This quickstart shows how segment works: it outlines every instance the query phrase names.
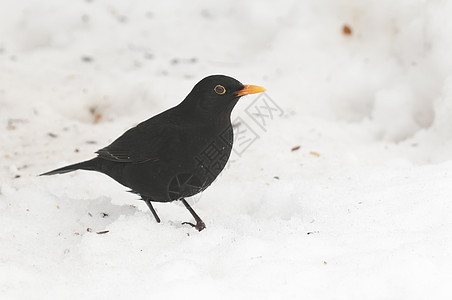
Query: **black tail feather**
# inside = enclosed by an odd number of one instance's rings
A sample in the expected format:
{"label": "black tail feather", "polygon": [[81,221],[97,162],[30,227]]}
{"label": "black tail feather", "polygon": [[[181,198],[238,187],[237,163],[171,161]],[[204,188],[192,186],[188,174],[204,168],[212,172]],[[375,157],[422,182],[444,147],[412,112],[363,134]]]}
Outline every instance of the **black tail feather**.
{"label": "black tail feather", "polygon": [[95,158],[90,160],[70,165],[50,171],[39,175],[39,176],[50,175],[59,174],[63,174],[69,172],[70,172],[81,169],[82,170],[97,170],[97,164],[98,158]]}

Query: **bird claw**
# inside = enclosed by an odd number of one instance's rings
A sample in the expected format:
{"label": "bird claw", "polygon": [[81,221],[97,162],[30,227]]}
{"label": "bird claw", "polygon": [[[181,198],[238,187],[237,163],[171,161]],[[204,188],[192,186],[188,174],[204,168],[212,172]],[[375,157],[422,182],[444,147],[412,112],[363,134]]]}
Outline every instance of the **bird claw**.
{"label": "bird claw", "polygon": [[206,228],[206,226],[204,222],[202,221],[199,222],[198,221],[196,225],[192,223],[188,222],[184,222],[182,223],[183,225],[187,224],[193,227],[199,231],[201,231]]}

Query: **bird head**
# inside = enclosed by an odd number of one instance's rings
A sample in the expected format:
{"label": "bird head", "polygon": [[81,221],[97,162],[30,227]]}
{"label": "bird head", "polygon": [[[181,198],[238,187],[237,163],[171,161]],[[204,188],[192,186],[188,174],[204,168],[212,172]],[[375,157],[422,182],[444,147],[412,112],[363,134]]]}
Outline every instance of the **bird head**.
{"label": "bird head", "polygon": [[244,85],[237,80],[231,77],[223,75],[211,75],[198,82],[190,93],[183,102],[189,104],[189,106],[195,110],[196,114],[209,115],[213,117],[220,113],[225,114],[229,116],[240,97],[250,94],[260,93],[265,91],[265,89],[261,87],[253,85]]}

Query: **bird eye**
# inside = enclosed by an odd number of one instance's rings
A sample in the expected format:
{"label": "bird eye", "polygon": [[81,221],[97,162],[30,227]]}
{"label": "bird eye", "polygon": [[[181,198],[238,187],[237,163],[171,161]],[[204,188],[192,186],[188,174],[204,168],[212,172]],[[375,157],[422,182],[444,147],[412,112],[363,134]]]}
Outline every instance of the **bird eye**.
{"label": "bird eye", "polygon": [[217,94],[221,95],[225,93],[226,91],[226,89],[222,86],[220,85],[216,85],[218,86],[215,86],[214,90]]}

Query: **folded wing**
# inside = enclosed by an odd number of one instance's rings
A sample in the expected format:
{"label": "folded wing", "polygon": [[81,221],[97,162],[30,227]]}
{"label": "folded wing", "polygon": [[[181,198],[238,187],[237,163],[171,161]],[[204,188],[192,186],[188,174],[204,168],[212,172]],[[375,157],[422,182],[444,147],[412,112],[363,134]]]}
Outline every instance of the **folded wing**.
{"label": "folded wing", "polygon": [[108,146],[97,151],[98,156],[104,159],[117,162],[128,163],[141,163],[151,161],[159,161],[164,154],[172,147],[175,147],[180,141],[180,136],[176,126],[168,124],[147,124],[143,123],[135,127],[130,129]]}

